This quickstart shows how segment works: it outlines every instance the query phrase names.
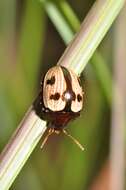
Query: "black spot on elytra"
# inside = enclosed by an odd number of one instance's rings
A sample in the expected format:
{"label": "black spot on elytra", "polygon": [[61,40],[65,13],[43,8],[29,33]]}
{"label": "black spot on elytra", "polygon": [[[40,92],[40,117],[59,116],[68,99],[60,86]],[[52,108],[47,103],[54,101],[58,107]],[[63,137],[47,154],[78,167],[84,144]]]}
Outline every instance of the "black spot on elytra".
{"label": "black spot on elytra", "polygon": [[78,102],[82,101],[82,97],[79,93],[77,96],[77,98]]}
{"label": "black spot on elytra", "polygon": [[59,93],[55,93],[55,94],[50,96],[50,99],[57,100],[59,100],[60,96],[60,94]]}
{"label": "black spot on elytra", "polygon": [[55,82],[55,76],[53,76],[45,82],[47,83],[45,84],[49,85],[53,85]]}

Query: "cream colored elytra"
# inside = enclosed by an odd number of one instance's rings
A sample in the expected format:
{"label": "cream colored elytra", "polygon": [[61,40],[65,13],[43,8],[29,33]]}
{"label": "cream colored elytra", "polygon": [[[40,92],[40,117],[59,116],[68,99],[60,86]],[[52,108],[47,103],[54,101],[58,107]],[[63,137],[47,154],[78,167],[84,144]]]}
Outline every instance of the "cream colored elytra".
{"label": "cream colored elytra", "polygon": [[[66,84],[62,70],[60,66],[55,66],[48,70],[48,71],[45,76],[44,80],[43,91],[43,100],[45,107],[50,109],[52,111],[60,111],[64,109],[66,104],[66,102],[62,100],[62,95],[63,93],[66,89]],[[57,100],[56,101],[52,99],[50,99],[50,96],[55,93],[59,93],[60,94],[60,98]],[[55,83],[52,85],[47,85],[47,81],[51,79],[53,77],[55,77]]]}
{"label": "cream colored elytra", "polygon": [[[52,111],[61,111],[65,109],[66,103],[64,96],[64,92],[66,91],[67,87],[66,81],[64,75],[62,67],[58,66],[55,66],[48,70],[48,71],[45,76],[44,80],[43,89],[43,98],[44,106]],[[75,73],[70,70],[69,71],[69,72],[71,79],[72,90],[75,94],[75,100],[72,100],[71,105],[71,111],[75,112],[79,112],[82,108],[83,104],[83,94],[82,89],[78,81],[78,79]],[[57,97],[59,94],[59,98],[58,96],[56,100],[50,97],[56,94],[58,94]],[[78,101],[77,97],[79,93],[80,97],[81,95],[81,101]],[[69,93],[67,94],[66,92],[65,97],[67,96],[69,99]],[[48,81],[51,81],[49,84]]]}
{"label": "cream colored elytra", "polygon": [[[72,111],[74,112],[78,112],[82,109],[83,105],[83,91],[81,86],[80,85],[78,81],[78,78],[75,73],[70,70],[69,71],[71,75],[72,81],[72,86],[73,90],[76,95],[76,97],[75,101],[72,101],[71,108]],[[80,96],[81,94],[82,100],[82,101],[79,102],[77,98],[78,93]]]}

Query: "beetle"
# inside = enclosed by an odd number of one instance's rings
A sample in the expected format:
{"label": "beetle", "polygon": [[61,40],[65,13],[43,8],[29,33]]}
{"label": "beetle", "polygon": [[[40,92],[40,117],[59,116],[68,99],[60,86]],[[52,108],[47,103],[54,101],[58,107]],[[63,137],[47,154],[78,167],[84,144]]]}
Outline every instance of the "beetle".
{"label": "beetle", "polygon": [[80,115],[80,111],[82,110],[83,106],[83,91],[81,86],[79,77],[71,70],[66,68],[62,66],[57,65],[49,69],[41,82],[40,98],[39,103],[39,115],[43,118],[49,122],[48,127],[48,131],[46,136],[42,144],[41,149],[45,143],[50,135],[53,133],[60,134],[58,133],[62,132],[73,140],[83,151],[84,147],[64,129],[69,121],[74,119]]}

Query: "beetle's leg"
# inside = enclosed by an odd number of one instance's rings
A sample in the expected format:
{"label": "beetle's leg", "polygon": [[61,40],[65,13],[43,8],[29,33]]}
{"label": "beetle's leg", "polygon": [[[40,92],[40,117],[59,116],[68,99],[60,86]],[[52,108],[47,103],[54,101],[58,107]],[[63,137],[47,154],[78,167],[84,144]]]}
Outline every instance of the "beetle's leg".
{"label": "beetle's leg", "polygon": [[42,149],[45,144],[47,141],[49,137],[53,132],[54,134],[54,129],[51,129],[51,127],[48,131],[48,132],[44,139],[40,148]]}
{"label": "beetle's leg", "polygon": [[78,140],[73,137],[64,129],[63,130],[62,129],[63,133],[73,140],[75,144],[77,144],[79,148],[83,151],[84,149],[84,147],[80,144]]}

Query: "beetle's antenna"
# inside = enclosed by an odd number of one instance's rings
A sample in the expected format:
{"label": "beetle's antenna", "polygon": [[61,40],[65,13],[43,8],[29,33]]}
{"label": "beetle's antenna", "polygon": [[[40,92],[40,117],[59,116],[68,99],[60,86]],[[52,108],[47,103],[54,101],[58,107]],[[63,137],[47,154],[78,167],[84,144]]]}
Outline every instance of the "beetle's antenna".
{"label": "beetle's antenna", "polygon": [[45,137],[40,148],[42,149],[45,144],[47,141],[49,137],[53,132],[54,134],[54,129],[49,129],[46,136]]}
{"label": "beetle's antenna", "polygon": [[79,142],[79,141],[72,136],[65,130],[63,128],[63,133],[74,141],[83,152],[84,148]]}

